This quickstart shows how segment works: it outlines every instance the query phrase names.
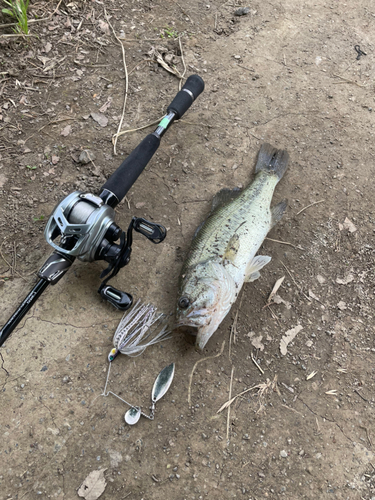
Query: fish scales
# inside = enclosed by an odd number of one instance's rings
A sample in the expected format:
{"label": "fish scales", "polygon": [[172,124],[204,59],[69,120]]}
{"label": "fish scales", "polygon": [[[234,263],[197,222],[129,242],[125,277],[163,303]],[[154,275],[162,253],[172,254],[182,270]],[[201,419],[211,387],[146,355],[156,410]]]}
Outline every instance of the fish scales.
{"label": "fish scales", "polygon": [[[241,229],[243,234],[246,230],[250,233],[249,225],[252,225],[252,232],[256,227],[262,234],[266,232],[258,247],[255,242],[255,248],[248,248],[249,252],[252,250],[257,251],[268,231],[271,219],[271,213],[269,209],[265,204],[271,202],[273,191],[278,181],[275,177],[270,178],[269,174],[262,174],[241,193],[236,199],[224,206],[219,208],[210,215],[193,240],[189,253],[183,268],[182,274],[185,274],[189,268],[206,259],[218,257],[225,251],[233,234],[246,222],[246,227]],[[254,205],[255,199],[259,204],[259,206]],[[214,250],[218,241],[217,251]]]}
{"label": "fish scales", "polygon": [[244,282],[259,279],[260,269],[270,261],[270,257],[255,255],[272,226],[281,219],[286,207],[286,200],[271,209],[270,207],[275,187],[283,175],[287,167],[289,157],[286,151],[276,149],[265,143],[260,149],[255,170],[256,175],[254,181],[232,200],[233,194],[228,190],[223,190],[214,198],[212,212],[196,233],[181,273],[176,326],[195,336],[197,347],[203,348],[211,336],[215,332],[235,301]]}

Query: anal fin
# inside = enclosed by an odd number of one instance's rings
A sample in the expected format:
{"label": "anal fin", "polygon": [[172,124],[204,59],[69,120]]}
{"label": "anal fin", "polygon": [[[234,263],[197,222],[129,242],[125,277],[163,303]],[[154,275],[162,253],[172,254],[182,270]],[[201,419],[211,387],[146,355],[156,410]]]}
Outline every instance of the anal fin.
{"label": "anal fin", "polygon": [[256,256],[251,260],[247,266],[245,273],[245,282],[250,282],[254,281],[260,277],[260,275],[259,271],[267,264],[271,261],[271,257],[258,255],[259,256]]}
{"label": "anal fin", "polygon": [[283,200],[272,208],[271,211],[271,227],[273,227],[280,221],[286,210],[287,206],[287,200]]}

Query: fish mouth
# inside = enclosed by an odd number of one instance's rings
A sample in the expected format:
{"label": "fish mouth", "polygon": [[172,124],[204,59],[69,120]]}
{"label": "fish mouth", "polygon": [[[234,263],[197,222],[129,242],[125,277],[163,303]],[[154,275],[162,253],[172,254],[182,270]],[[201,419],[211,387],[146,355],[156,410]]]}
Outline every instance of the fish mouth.
{"label": "fish mouth", "polygon": [[199,329],[197,326],[192,325],[180,324],[182,325],[177,324],[176,327],[176,331],[184,335],[186,341],[190,344],[195,344]]}
{"label": "fish mouth", "polygon": [[[197,344],[197,338],[201,331],[202,327],[205,327],[209,321],[209,317],[204,314],[202,314],[202,310],[196,310],[192,309],[184,318],[182,318],[175,323],[175,329],[180,333],[184,334],[186,341],[190,344]],[[203,311],[206,312],[206,310]]]}
{"label": "fish mouth", "polygon": [[188,344],[194,344],[197,349],[202,350],[213,332],[209,327],[210,321],[206,322],[203,324],[198,324],[194,322],[194,318],[185,318],[177,322],[175,326],[176,331],[183,334]]}

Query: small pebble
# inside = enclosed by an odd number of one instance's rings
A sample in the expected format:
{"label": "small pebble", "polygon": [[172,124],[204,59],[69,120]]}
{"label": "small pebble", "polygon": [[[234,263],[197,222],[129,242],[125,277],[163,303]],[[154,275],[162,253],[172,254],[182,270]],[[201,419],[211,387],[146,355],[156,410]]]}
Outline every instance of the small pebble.
{"label": "small pebble", "polygon": [[281,450],[280,453],[280,457],[282,458],[286,458],[288,457],[288,453],[284,450]]}
{"label": "small pebble", "polygon": [[238,9],[234,12],[235,17],[236,16],[241,16],[246,15],[250,12],[250,8],[248,7],[243,7]]}
{"label": "small pebble", "polygon": [[93,161],[96,159],[96,155],[93,152],[89,150],[83,150],[80,154],[79,158],[79,162],[82,164],[87,164],[91,162],[89,161]]}

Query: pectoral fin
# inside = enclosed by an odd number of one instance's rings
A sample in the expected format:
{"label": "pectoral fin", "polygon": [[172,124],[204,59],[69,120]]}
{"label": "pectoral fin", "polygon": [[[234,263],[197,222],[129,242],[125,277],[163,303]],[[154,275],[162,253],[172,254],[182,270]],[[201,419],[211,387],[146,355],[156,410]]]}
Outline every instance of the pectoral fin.
{"label": "pectoral fin", "polygon": [[248,265],[245,272],[246,276],[245,278],[245,282],[250,282],[254,281],[260,277],[260,273],[259,272],[264,266],[270,262],[271,258],[272,257],[259,255],[255,257],[254,257],[250,263]]}

